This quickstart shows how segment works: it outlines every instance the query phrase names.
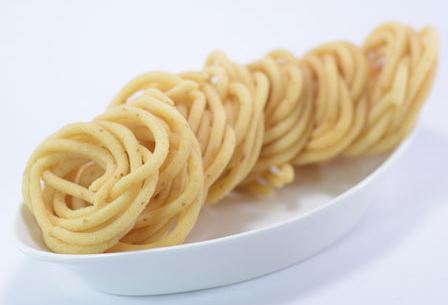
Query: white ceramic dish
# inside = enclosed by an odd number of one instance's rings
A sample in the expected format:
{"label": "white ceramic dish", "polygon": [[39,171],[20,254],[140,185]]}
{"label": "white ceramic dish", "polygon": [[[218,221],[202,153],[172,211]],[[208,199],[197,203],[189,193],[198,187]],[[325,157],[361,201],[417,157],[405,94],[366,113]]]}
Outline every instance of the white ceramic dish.
{"label": "white ceramic dish", "polygon": [[108,293],[126,295],[154,295],[196,290],[230,284],[254,278],[281,269],[313,255],[339,238],[358,221],[374,198],[377,190],[378,181],[382,175],[402,153],[408,145],[411,137],[407,138],[393,153],[387,156],[351,159],[325,165],[305,168],[299,171],[294,184],[278,191],[268,198],[258,199],[240,195],[232,196],[222,203],[204,210],[196,227],[187,243],[179,246],[132,252],[90,255],[62,255],[49,252],[42,243],[37,225],[26,208],[22,208],[17,218],[15,232],[18,246],[21,251],[35,259],[60,264],[70,269],[91,286],[98,290]]}

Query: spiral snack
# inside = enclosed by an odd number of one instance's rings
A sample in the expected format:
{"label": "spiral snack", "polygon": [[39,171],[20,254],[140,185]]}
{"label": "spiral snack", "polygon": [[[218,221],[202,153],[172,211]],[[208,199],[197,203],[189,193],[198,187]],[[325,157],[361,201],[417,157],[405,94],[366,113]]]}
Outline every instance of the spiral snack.
{"label": "spiral snack", "polygon": [[[52,251],[63,253],[99,253],[108,250],[124,250],[169,245],[183,242],[195,222],[203,201],[203,172],[199,146],[186,121],[169,103],[167,97],[160,101],[161,92],[152,92],[142,96],[130,105],[113,107],[92,122],[68,125],[43,142],[32,155],[25,170],[23,182],[24,198],[42,230],[45,242]],[[138,128],[146,137],[135,136],[132,128]]]}
{"label": "spiral snack", "polygon": [[388,23],[379,27],[369,35],[363,47],[363,51],[368,63],[369,71],[369,82],[366,91],[369,105],[368,118],[360,136],[354,141],[347,151],[346,155],[372,154],[386,152],[398,145],[401,141],[412,129],[416,121],[419,112],[430,91],[435,75],[438,57],[437,33],[432,27],[426,27],[416,33],[410,28],[394,23]]}
{"label": "spiral snack", "polygon": [[187,119],[201,146],[205,173],[205,185],[208,191],[208,202],[215,202],[221,199],[235,188],[248,174],[252,169],[259,155],[263,138],[263,110],[268,92],[268,79],[261,73],[251,74],[246,67],[232,63],[224,54],[216,52],[209,56],[203,73],[192,72],[177,75],[161,72],[143,74],[128,83],[112,101],[111,106],[129,103],[137,96],[146,90],[153,88],[159,89],[172,99],[177,108]]}
{"label": "spiral snack", "polygon": [[220,100],[224,106],[226,115],[231,127],[234,131],[236,138],[236,145],[231,159],[223,172],[214,184],[210,187],[207,199],[208,203],[216,202],[223,198],[245,179],[247,175],[251,172],[260,154],[264,135],[264,120],[263,111],[268,93],[268,79],[261,73],[251,73],[247,67],[232,63],[224,54],[217,52],[213,52],[206,61],[205,69],[210,75],[210,80],[217,90],[219,94]]}
{"label": "spiral snack", "polygon": [[373,154],[390,151],[402,141],[413,127],[434,79],[438,54],[437,37],[433,28],[426,27],[418,33],[399,23],[385,23],[369,35],[362,48],[348,42],[340,41],[324,44],[297,58],[285,50],[276,50],[259,60],[247,65],[236,64],[218,51],[208,57],[202,71],[177,74],[161,72],[146,73],[129,82],[115,97],[106,111],[91,122],[68,125],[43,142],[32,155],[25,170],[23,181],[23,200],[35,216],[48,248],[60,253],[94,253],[135,250],[174,245],[184,242],[192,228],[204,203],[215,203],[236,189],[264,195],[291,182],[296,167],[332,160],[339,157]]}

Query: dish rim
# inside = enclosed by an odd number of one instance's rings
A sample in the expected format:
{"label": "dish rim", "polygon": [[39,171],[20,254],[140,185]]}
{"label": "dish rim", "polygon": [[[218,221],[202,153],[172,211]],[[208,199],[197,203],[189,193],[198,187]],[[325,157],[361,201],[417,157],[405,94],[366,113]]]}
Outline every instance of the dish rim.
{"label": "dish rim", "polygon": [[[347,190],[317,207],[305,212],[282,221],[274,223],[255,229],[206,240],[164,247],[141,250],[135,250],[122,252],[89,254],[65,254],[55,253],[48,250],[40,249],[30,246],[23,240],[19,232],[21,224],[27,226],[26,222],[22,216],[23,210],[28,208],[22,202],[17,212],[15,213],[13,238],[15,245],[21,252],[34,258],[43,261],[59,263],[75,263],[92,262],[100,260],[106,260],[136,256],[144,256],[154,254],[162,254],[166,252],[184,251],[202,247],[209,247],[216,243],[228,242],[234,239],[245,238],[261,234],[266,231],[289,225],[293,222],[300,221],[321,213],[364,187],[382,173],[406,150],[418,131],[417,125],[411,132],[389,155],[381,164],[365,177]],[[30,213],[30,211],[25,212]]]}

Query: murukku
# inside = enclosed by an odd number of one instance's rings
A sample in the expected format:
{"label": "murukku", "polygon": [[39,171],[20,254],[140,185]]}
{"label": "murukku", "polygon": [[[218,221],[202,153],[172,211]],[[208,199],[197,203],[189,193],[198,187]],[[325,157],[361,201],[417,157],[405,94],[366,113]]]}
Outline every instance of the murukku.
{"label": "murukku", "polygon": [[220,52],[214,52],[207,59],[202,70],[177,74],[162,72],[146,73],[132,80],[120,90],[105,112],[89,122],[68,125],[41,143],[30,157],[23,178],[23,201],[33,213],[49,250],[60,253],[95,253],[136,250],[182,244],[192,229],[204,204],[216,203],[234,190],[264,195],[293,181],[296,169],[308,164],[325,162],[340,157],[383,153],[394,149],[411,131],[434,80],[438,57],[437,35],[434,29],[428,26],[417,32],[406,26],[392,22],[381,25],[368,36],[362,48],[343,40],[321,45],[298,58],[286,50],[274,50],[261,59],[247,65],[236,64]]}

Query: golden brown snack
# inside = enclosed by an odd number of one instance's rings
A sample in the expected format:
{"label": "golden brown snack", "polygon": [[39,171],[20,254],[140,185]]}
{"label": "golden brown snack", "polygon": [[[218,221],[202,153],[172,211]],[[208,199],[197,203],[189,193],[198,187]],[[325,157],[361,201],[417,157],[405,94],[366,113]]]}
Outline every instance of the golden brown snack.
{"label": "golden brown snack", "polygon": [[112,107],[92,122],[68,125],[43,142],[32,155],[25,170],[23,182],[24,200],[34,215],[43,233],[45,243],[52,251],[62,253],[96,253],[157,247],[182,243],[194,224],[204,200],[203,171],[199,145],[185,120],[164,95],[154,89],[147,92],[128,105]]}
{"label": "golden brown snack", "polygon": [[91,253],[145,249],[182,243],[190,232],[205,201],[215,203],[235,189],[265,194],[294,180],[294,167],[331,160],[338,157],[381,153],[395,148],[412,129],[435,76],[438,53],[437,37],[434,29],[426,27],[418,33],[399,23],[385,23],[372,32],[361,48],[344,41],[323,44],[298,59],[286,50],[277,50],[249,65],[238,65],[219,52],[212,53],[206,61],[203,71],[174,74],[162,72],[146,73],[129,82],[113,100],[106,112],[89,123],[68,125],[40,145],[30,158],[23,179],[24,201],[33,213],[43,232],[45,242],[52,251],[63,253]]}

